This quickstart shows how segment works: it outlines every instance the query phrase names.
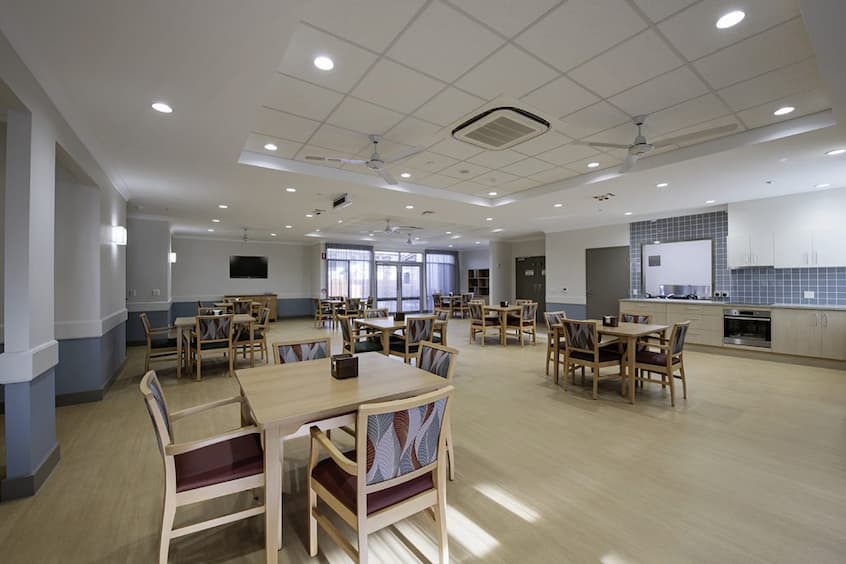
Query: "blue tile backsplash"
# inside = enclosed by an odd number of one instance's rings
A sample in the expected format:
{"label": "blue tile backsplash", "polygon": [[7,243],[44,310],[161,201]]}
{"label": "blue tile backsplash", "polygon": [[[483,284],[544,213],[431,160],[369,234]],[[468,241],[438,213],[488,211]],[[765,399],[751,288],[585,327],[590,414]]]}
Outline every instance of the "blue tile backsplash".
{"label": "blue tile backsplash", "polygon": [[[631,275],[631,285],[632,295],[641,296],[641,246],[655,241],[668,242],[697,240],[711,238],[713,242],[714,292],[727,292],[731,303],[770,304],[774,303],[797,304],[846,305],[846,267],[822,268],[800,268],[778,269],[771,267],[760,267],[731,270],[727,268],[727,253],[726,240],[728,229],[728,214],[724,211],[675,217],[649,221],[630,223]],[[805,291],[814,291],[814,298],[808,299],[803,297]]]}

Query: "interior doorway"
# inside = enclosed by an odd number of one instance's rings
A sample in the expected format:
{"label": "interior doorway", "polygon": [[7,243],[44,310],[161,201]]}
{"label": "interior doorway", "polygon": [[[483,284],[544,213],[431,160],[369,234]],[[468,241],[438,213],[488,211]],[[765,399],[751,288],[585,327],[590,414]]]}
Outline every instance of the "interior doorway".
{"label": "interior doorway", "polygon": [[617,315],[619,308],[619,300],[630,296],[630,250],[629,246],[601,248],[586,249],[586,318],[591,319],[600,319],[604,315]]}
{"label": "interior doorway", "polygon": [[546,276],[545,267],[545,256],[537,256],[533,257],[518,257],[515,259],[516,295],[516,299],[530,299],[538,303],[538,307],[536,315],[538,319],[542,318],[542,314],[546,310],[545,295],[545,280]]}

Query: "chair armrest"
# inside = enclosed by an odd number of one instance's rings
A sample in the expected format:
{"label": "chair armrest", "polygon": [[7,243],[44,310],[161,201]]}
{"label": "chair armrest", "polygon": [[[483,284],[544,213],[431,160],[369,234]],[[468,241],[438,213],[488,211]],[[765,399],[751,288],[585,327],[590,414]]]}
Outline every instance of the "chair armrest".
{"label": "chair armrest", "polygon": [[356,431],[348,426],[342,426],[337,428],[337,429],[342,431],[346,433],[353,438],[357,437],[356,436]]}
{"label": "chair armrest", "polygon": [[250,425],[211,437],[194,441],[181,443],[175,443],[165,446],[165,454],[172,456],[182,454],[219,443],[243,436],[261,433],[256,425]]}
{"label": "chair armrest", "polygon": [[356,462],[349,459],[335,446],[325,434],[316,427],[311,427],[310,432],[311,438],[326,449],[331,458],[336,462],[341,469],[351,475],[357,475],[358,471]]}
{"label": "chair armrest", "polygon": [[174,327],[160,327],[158,328],[154,328],[150,329],[149,333],[151,334],[162,333],[168,333],[172,331],[177,329]]}
{"label": "chair armrest", "polygon": [[188,408],[171,413],[170,416],[171,420],[175,420],[199,413],[207,410],[234,403],[242,403],[244,400],[243,396],[231,396],[233,397],[226,398],[205,404]]}

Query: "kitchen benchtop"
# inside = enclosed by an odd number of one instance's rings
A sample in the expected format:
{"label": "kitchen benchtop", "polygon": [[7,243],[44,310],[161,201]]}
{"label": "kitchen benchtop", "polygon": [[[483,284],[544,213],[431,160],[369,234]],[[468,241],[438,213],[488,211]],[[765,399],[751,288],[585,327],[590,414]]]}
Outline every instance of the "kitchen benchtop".
{"label": "kitchen benchtop", "polygon": [[669,303],[694,305],[717,306],[728,308],[759,309],[801,309],[839,311],[846,311],[846,305],[803,304],[787,304],[783,303],[765,304],[734,303],[703,299],[699,300],[670,299],[650,298],[624,298],[620,301],[634,302],[655,303]]}

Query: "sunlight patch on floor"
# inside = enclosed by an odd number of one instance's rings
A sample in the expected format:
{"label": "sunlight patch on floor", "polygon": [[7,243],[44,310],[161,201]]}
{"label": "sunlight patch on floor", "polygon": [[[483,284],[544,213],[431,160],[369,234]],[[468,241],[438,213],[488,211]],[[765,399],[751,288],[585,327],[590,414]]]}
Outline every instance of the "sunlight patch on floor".
{"label": "sunlight patch on floor", "polygon": [[486,497],[527,522],[532,523],[538,520],[540,516],[535,510],[529,507],[504,490],[497,486],[490,484],[479,484],[473,487],[480,493]]}

